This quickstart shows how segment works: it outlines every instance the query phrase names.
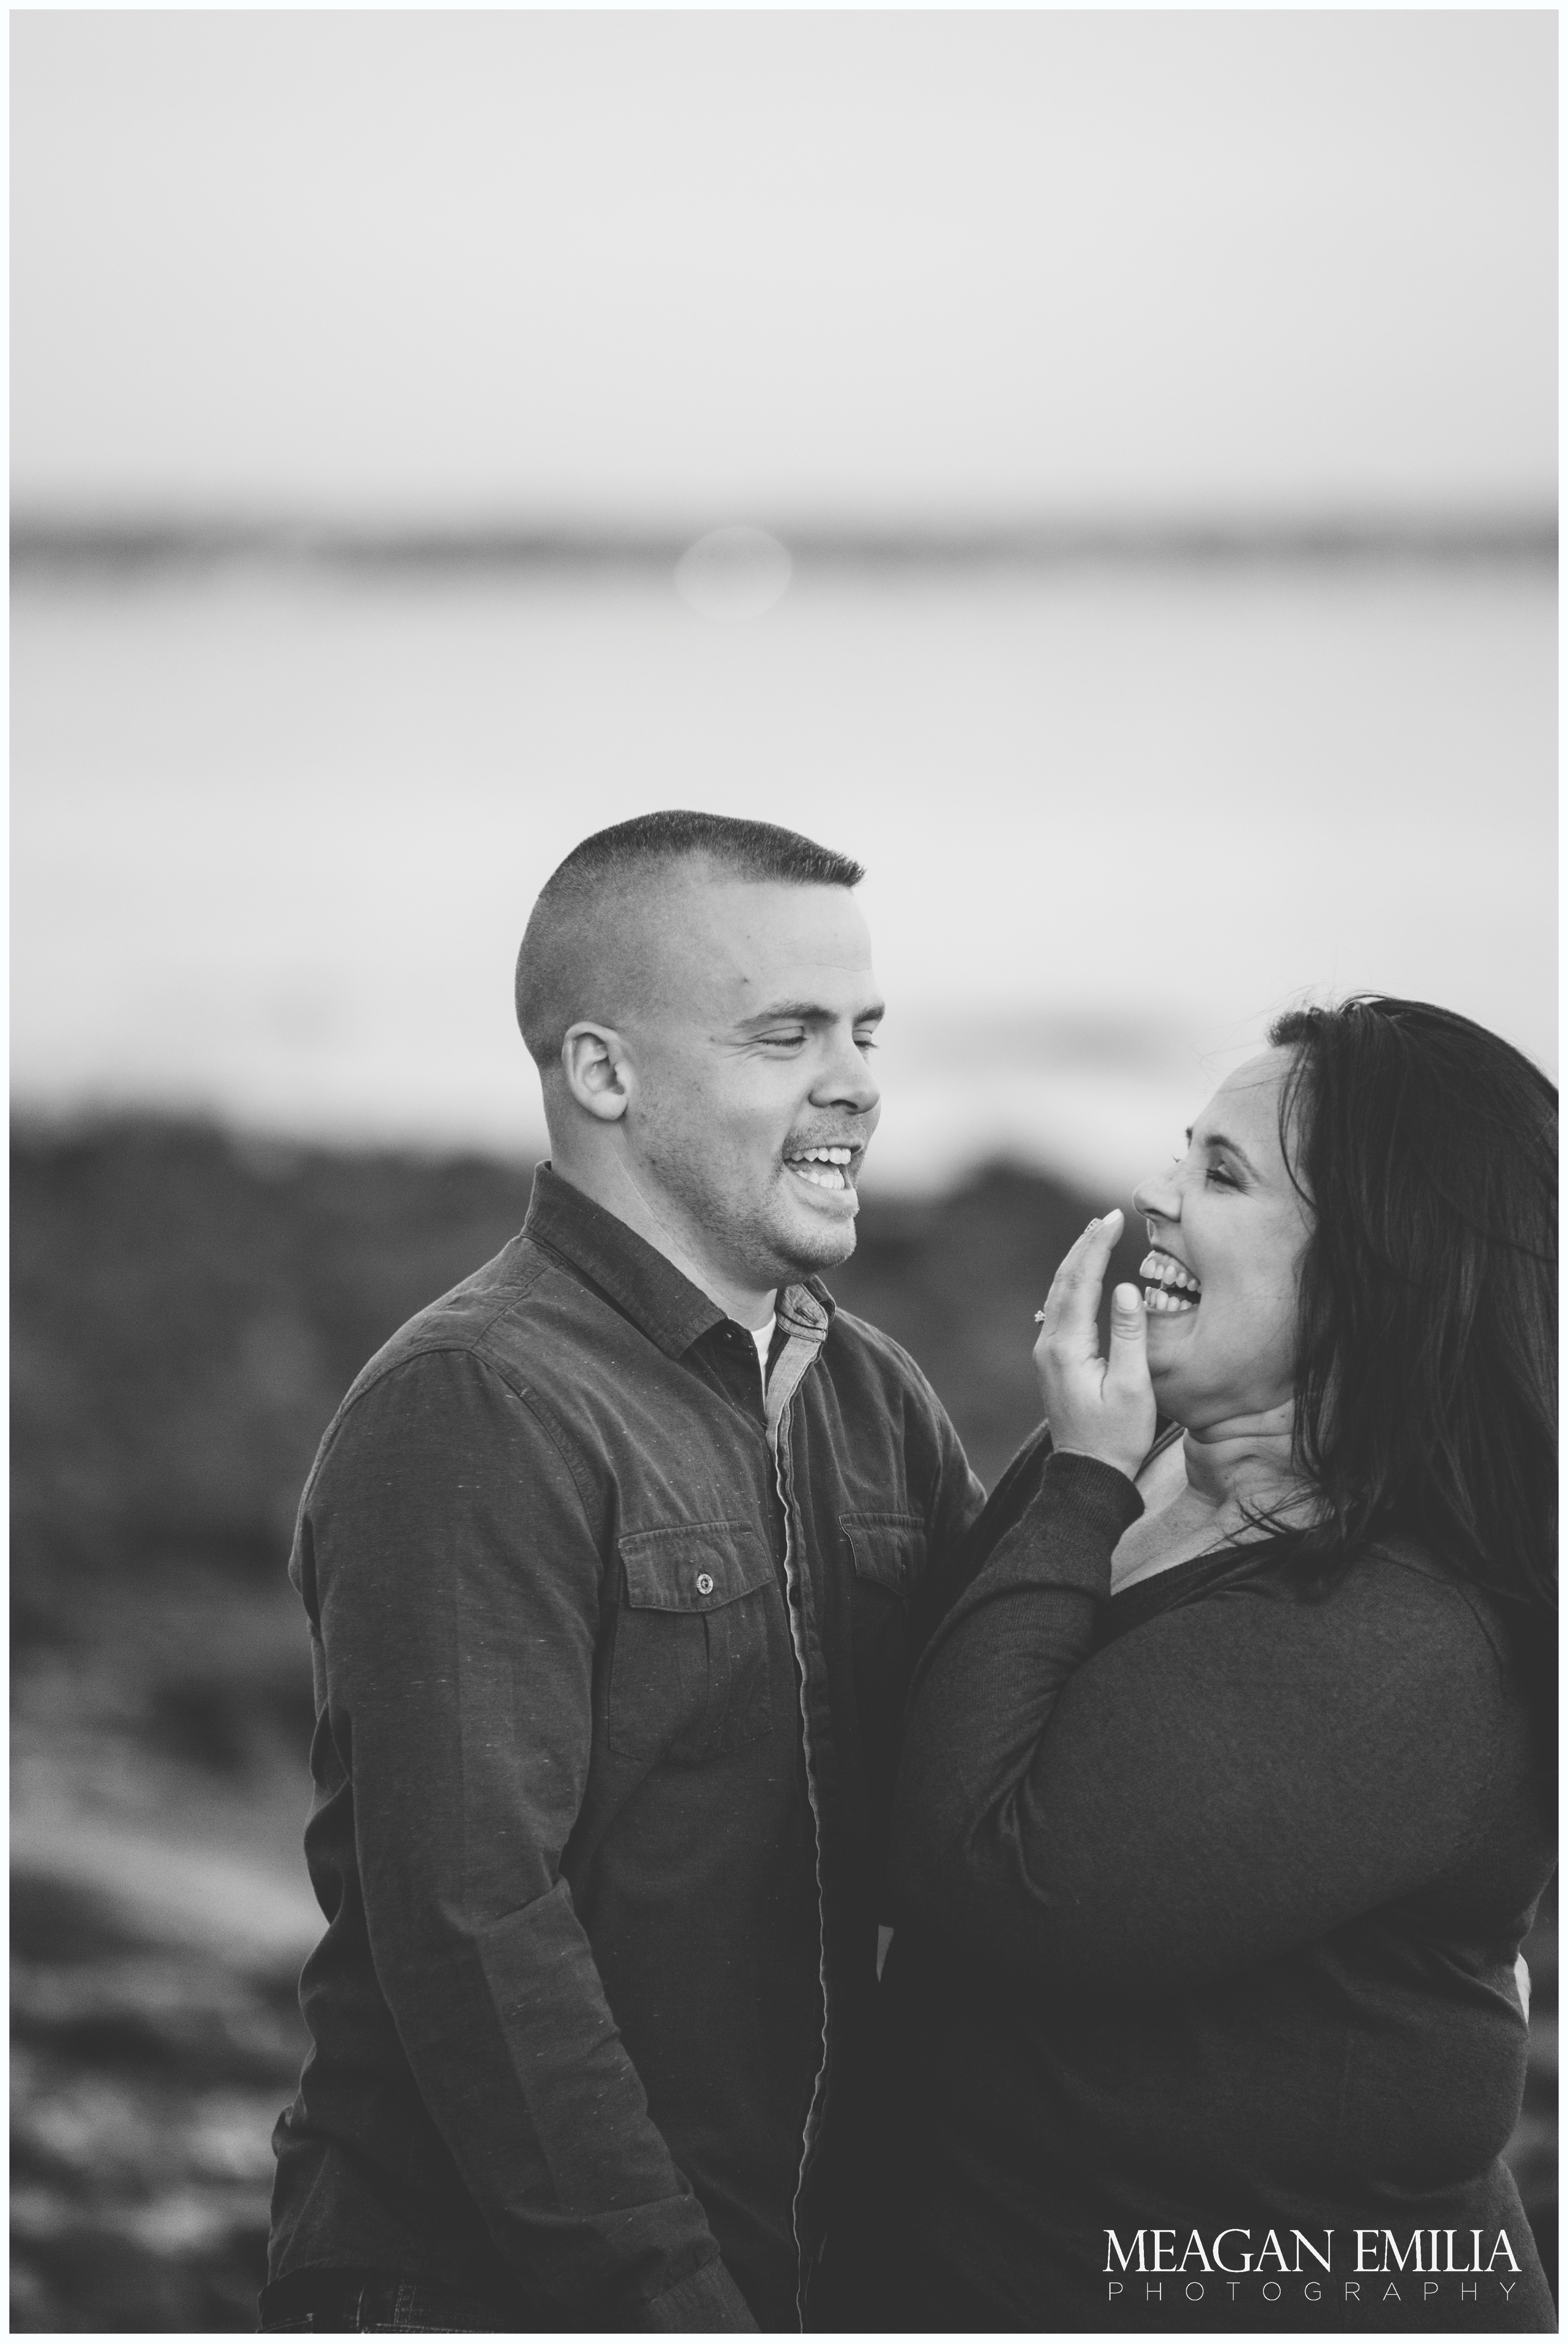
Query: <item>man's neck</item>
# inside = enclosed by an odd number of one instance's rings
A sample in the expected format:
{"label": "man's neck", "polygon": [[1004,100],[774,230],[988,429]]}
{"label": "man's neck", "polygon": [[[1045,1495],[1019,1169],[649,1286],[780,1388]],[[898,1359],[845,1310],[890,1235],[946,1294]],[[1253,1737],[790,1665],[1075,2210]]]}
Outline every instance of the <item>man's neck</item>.
{"label": "man's neck", "polygon": [[713,1263],[696,1234],[658,1191],[638,1180],[618,1153],[601,1157],[588,1164],[565,1159],[558,1150],[551,1163],[556,1173],[637,1232],[735,1322],[750,1330],[760,1329],[773,1319],[777,1302],[777,1288],[754,1284]]}

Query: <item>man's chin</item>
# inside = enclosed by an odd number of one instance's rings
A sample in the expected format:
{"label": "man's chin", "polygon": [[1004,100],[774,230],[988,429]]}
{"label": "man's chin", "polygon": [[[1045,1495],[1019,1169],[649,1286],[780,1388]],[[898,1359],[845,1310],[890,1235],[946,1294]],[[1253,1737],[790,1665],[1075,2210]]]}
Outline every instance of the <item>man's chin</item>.
{"label": "man's chin", "polygon": [[857,1240],[855,1212],[838,1211],[830,1215],[808,1207],[793,1209],[773,1232],[777,1252],[792,1275],[803,1276],[829,1270],[844,1262],[855,1250]]}

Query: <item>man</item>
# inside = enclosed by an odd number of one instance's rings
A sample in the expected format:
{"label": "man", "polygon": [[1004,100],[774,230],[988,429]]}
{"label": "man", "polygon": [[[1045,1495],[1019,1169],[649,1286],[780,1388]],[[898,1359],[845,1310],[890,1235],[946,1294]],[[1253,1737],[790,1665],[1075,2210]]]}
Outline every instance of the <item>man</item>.
{"label": "man", "polygon": [[266,2326],[730,2330],[801,2325],[874,1977],[879,1884],[916,1589],[933,1583],[981,1501],[949,1422],[914,1364],[889,1339],[836,1312],[818,1276],[853,1250],[858,1176],[879,1111],[868,1055],[881,1012],[850,861],[770,825],[664,812],[590,837],[556,871],[533,910],[518,965],[518,1021],[541,1073],[551,1145],[522,1232],[495,1261],[410,1322],[362,1373],[328,1430],[304,1497],[291,1569],[311,1617],[317,1708],[308,1861],[329,1926],[301,1985],[314,2044],[294,2107],[280,2119]]}

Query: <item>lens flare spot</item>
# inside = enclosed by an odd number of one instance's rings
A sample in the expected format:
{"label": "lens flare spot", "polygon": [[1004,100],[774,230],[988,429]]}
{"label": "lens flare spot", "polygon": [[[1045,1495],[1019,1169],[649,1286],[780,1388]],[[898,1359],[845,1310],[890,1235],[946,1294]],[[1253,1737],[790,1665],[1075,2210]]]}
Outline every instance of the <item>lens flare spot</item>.
{"label": "lens flare spot", "polygon": [[717,528],[696,540],[678,559],[672,575],[675,589],[686,605],[703,617],[722,621],[746,620],[763,615],[781,599],[790,582],[792,566],[789,551],[778,538],[756,527],[737,526]]}

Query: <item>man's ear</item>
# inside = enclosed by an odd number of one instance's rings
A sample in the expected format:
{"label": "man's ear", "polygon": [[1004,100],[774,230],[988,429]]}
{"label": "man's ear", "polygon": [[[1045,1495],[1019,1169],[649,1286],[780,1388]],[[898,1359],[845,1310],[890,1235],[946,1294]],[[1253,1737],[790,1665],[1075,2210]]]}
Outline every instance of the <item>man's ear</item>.
{"label": "man's ear", "polygon": [[568,1029],[562,1043],[561,1064],[566,1085],[574,1101],[598,1121],[612,1122],[624,1116],[630,1100],[633,1071],[624,1041],[613,1029],[581,1022]]}

